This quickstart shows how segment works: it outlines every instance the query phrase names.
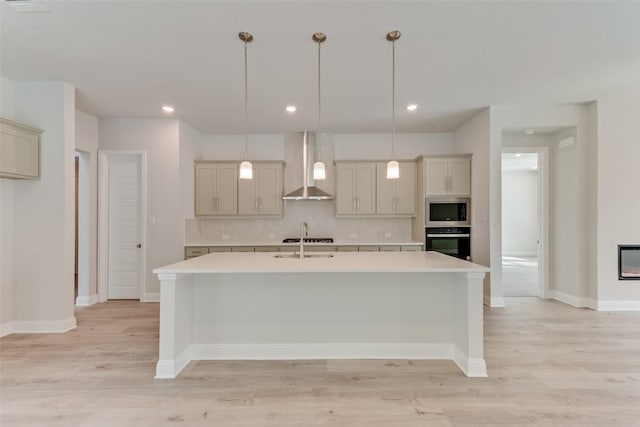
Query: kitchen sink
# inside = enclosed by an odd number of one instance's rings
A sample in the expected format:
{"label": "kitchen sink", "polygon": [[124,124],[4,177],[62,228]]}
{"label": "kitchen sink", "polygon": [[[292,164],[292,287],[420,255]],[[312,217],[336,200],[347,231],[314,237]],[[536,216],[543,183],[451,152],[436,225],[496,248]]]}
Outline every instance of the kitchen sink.
{"label": "kitchen sink", "polygon": [[[305,253],[304,258],[333,258],[334,255],[330,253],[315,253],[313,254],[306,254]],[[292,254],[276,254],[275,253],[274,258],[300,258],[300,257],[299,253],[294,253]]]}

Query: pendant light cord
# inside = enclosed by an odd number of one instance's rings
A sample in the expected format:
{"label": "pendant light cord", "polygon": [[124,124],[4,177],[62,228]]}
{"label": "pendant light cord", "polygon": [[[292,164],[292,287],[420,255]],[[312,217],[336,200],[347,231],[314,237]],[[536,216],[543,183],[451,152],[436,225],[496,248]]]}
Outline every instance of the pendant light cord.
{"label": "pendant light cord", "polygon": [[391,159],[394,160],[395,144],[394,140],[395,132],[395,39],[392,42],[392,124],[391,147]]}
{"label": "pendant light cord", "polygon": [[244,80],[245,102],[245,148],[244,157],[245,161],[248,160],[248,117],[249,113],[248,102],[248,82],[247,84],[248,79],[247,68],[248,70],[247,63],[247,42],[245,39],[244,44],[244,72],[245,76]]}
{"label": "pendant light cord", "polygon": [[317,87],[318,91],[318,113],[316,130],[319,134],[320,131],[321,113],[321,44],[322,43],[318,42],[318,83]]}

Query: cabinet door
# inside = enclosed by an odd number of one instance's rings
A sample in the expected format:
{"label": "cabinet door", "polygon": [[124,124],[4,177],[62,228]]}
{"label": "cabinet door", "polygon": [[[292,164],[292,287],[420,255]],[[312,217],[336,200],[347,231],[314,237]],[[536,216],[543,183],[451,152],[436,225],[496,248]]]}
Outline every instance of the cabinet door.
{"label": "cabinet door", "polygon": [[377,214],[388,215],[415,215],[416,211],[416,165],[412,162],[400,162],[400,177],[397,179],[386,179],[386,171],[387,163],[382,163],[377,165],[377,198],[376,202],[377,210]]}
{"label": "cabinet door", "polygon": [[[396,200],[396,179],[387,179],[386,177],[387,163],[381,163],[377,165],[377,183],[376,206],[376,212],[379,214],[395,214]],[[403,177],[401,168],[400,175],[400,179]]]}
{"label": "cabinet door", "polygon": [[448,195],[447,187],[448,182],[447,175],[447,158],[435,158],[425,160],[425,195],[429,196],[436,195]]}
{"label": "cabinet door", "polygon": [[412,215],[416,215],[416,164],[412,162],[404,162],[400,164],[400,178],[396,180],[395,187],[395,214]]}
{"label": "cabinet door", "polygon": [[357,183],[356,206],[356,210],[358,214],[375,214],[376,210],[376,165],[372,163],[357,164]]}
{"label": "cabinet door", "polygon": [[219,164],[217,167],[216,179],[215,183],[217,202],[217,215],[233,215],[237,214],[237,195],[238,167],[234,164]]}
{"label": "cabinet door", "polygon": [[337,177],[336,182],[336,210],[337,214],[357,214],[356,205],[357,183],[356,164],[348,163],[341,163],[336,166]]}
{"label": "cabinet door", "polygon": [[254,179],[250,180],[239,180],[238,189],[238,213],[241,215],[280,215],[282,212],[282,163],[266,163],[262,164],[258,163],[253,165],[253,173]]}
{"label": "cabinet door", "polygon": [[461,158],[459,159],[450,159],[448,163],[449,188],[448,194],[458,196],[470,196],[470,159],[466,158]]}
{"label": "cabinet door", "polygon": [[259,191],[257,203],[260,215],[282,215],[282,209],[283,186],[282,175],[282,163],[261,164],[258,172],[259,184]]}
{"label": "cabinet door", "polygon": [[233,164],[200,163],[195,165],[195,215],[235,215],[237,211],[237,166]]}
{"label": "cabinet door", "polygon": [[40,154],[40,131],[22,126],[8,121],[1,120],[0,151],[0,177],[38,179],[40,174],[39,156]]}
{"label": "cabinet door", "polygon": [[216,178],[216,166],[211,164],[195,164],[195,215],[215,215],[217,212],[217,204],[215,188]]}

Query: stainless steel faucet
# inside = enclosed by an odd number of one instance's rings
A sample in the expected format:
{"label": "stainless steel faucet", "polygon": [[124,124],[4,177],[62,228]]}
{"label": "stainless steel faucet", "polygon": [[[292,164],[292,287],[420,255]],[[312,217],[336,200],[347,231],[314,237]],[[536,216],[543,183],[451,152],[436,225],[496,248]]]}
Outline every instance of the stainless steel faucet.
{"label": "stainless steel faucet", "polygon": [[300,246],[299,253],[300,259],[304,259],[304,238],[308,236],[309,234],[308,225],[306,222],[302,222],[301,226],[300,227]]}

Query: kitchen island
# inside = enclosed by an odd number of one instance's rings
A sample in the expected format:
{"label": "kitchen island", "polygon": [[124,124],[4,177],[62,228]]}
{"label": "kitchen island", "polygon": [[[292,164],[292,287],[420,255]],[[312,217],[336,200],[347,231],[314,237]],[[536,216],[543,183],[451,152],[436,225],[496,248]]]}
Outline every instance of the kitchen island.
{"label": "kitchen island", "polygon": [[486,367],[483,355],[483,279],[488,268],[434,252],[336,252],[310,255],[303,260],[291,253],[213,253],[156,269],[161,286],[159,357],[156,368],[156,378],[175,378],[191,360],[339,359],[452,359],[468,377],[486,377]]}

